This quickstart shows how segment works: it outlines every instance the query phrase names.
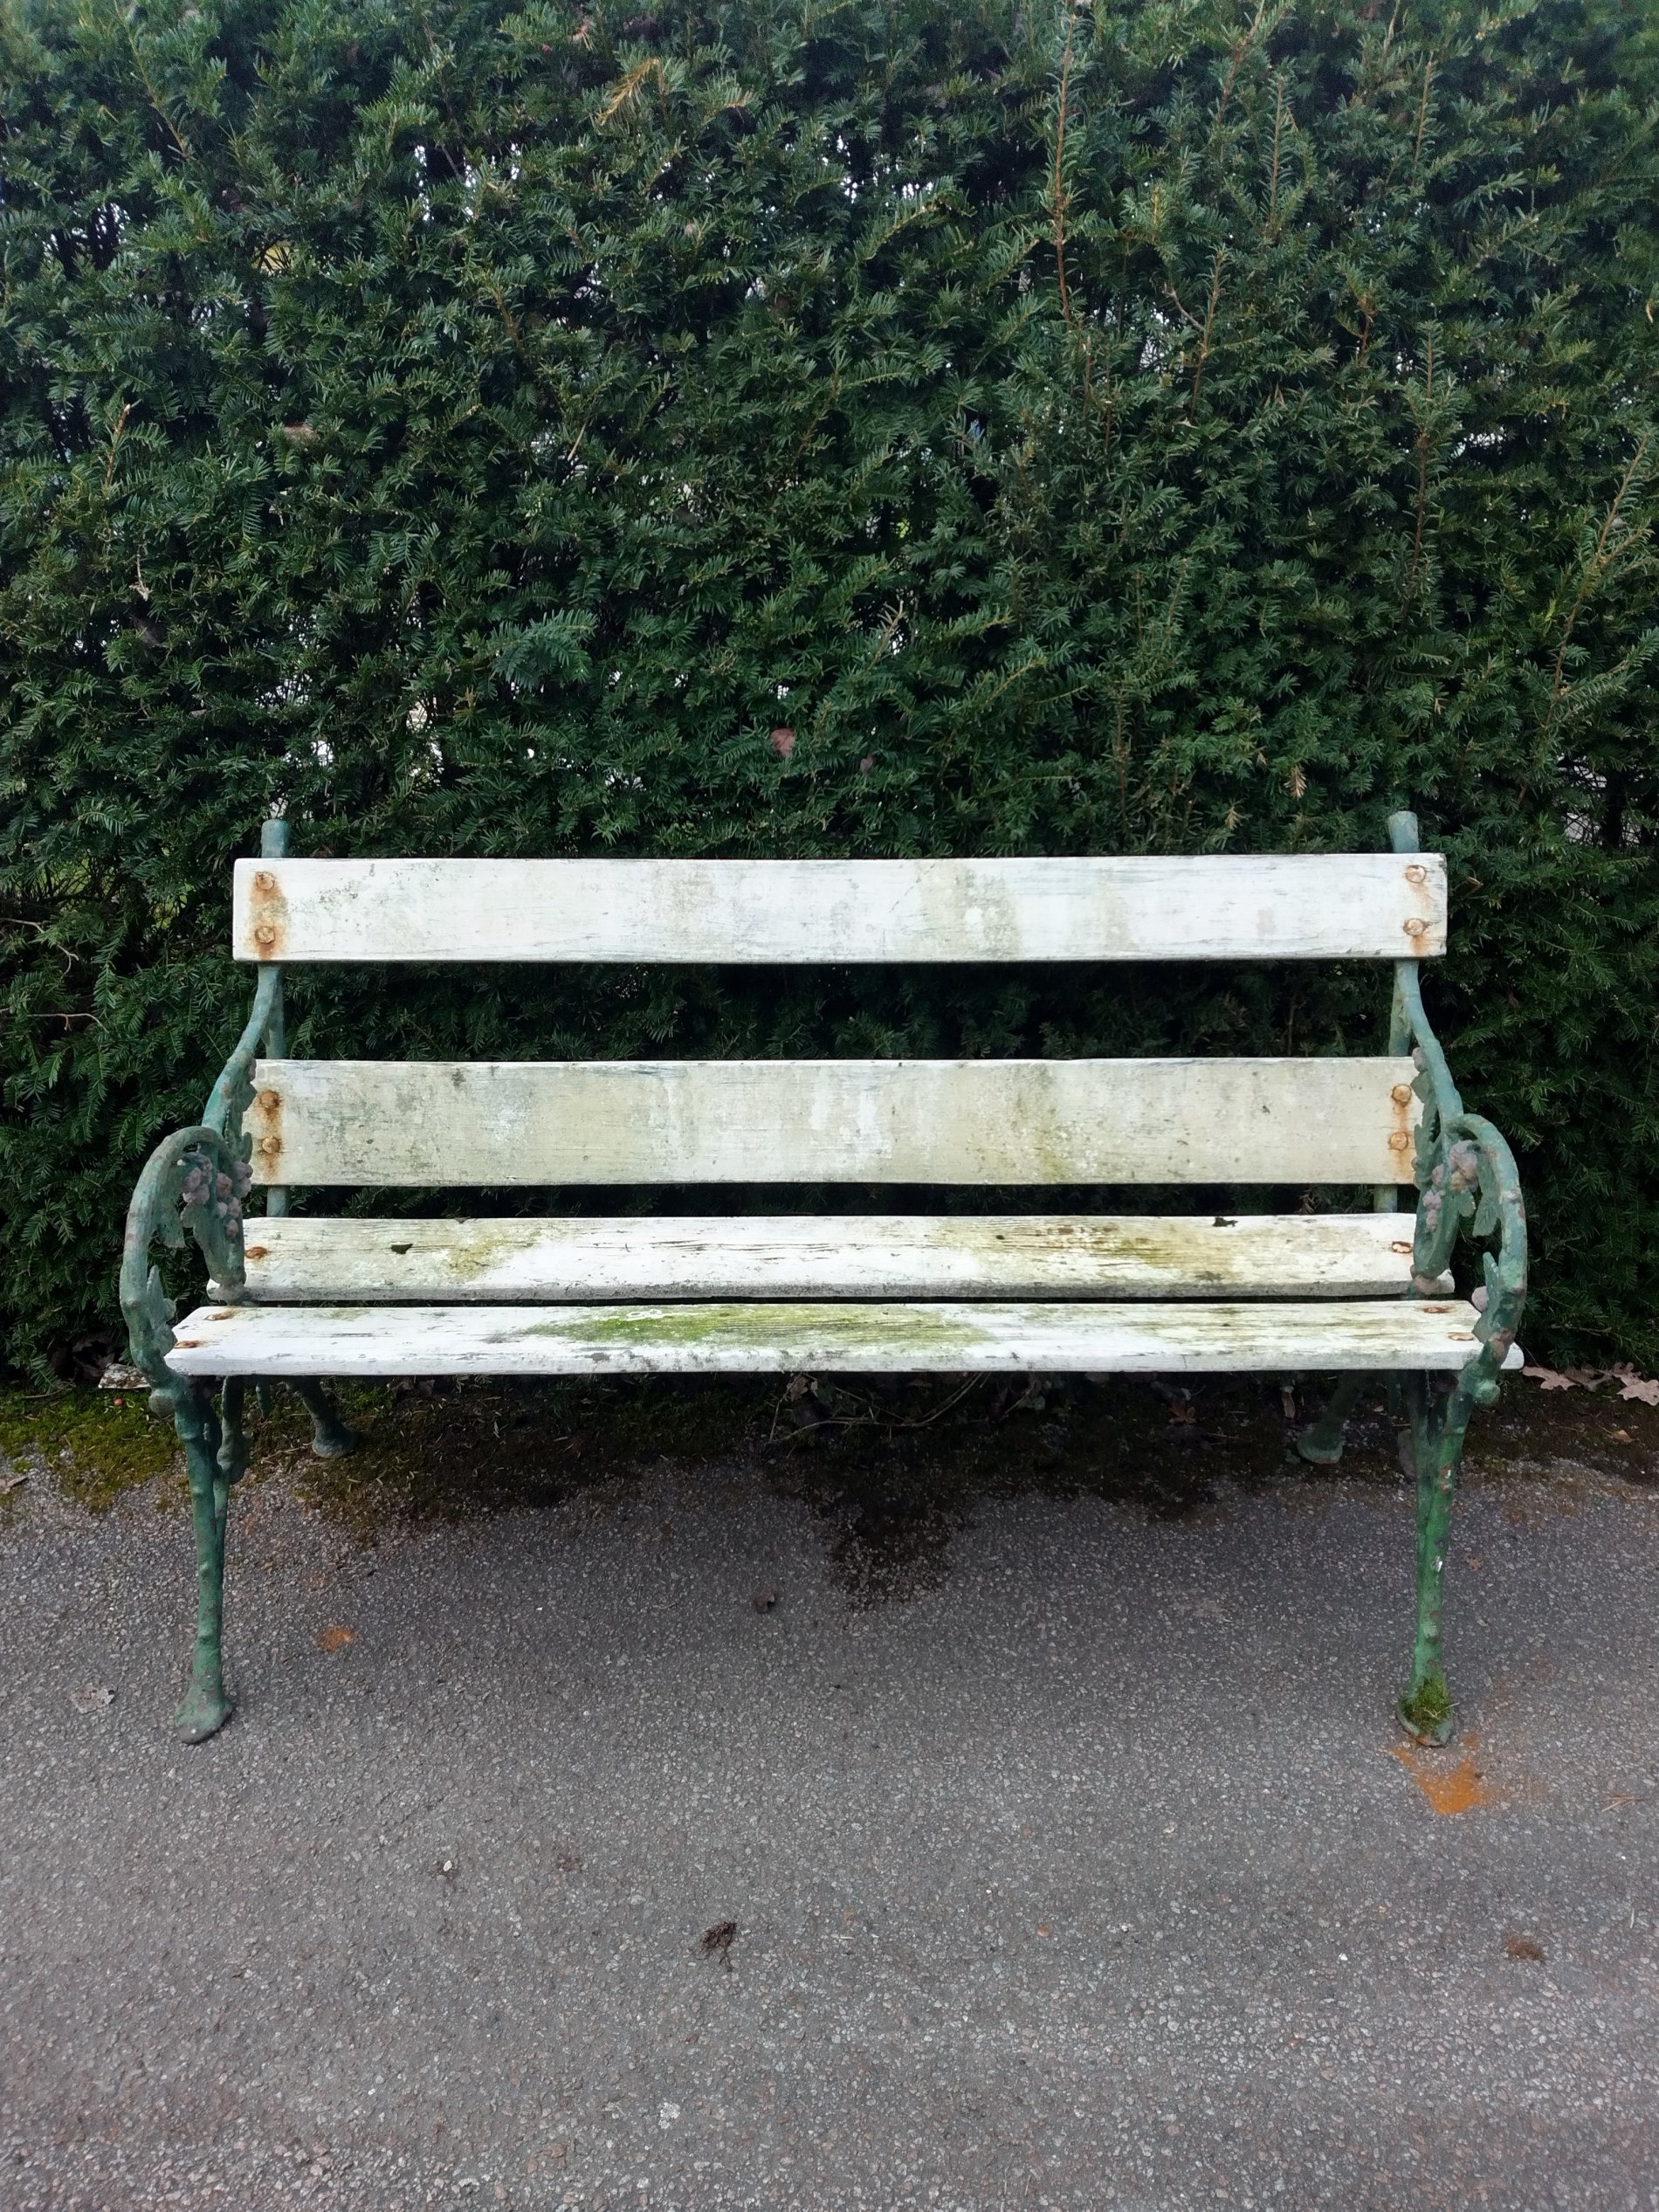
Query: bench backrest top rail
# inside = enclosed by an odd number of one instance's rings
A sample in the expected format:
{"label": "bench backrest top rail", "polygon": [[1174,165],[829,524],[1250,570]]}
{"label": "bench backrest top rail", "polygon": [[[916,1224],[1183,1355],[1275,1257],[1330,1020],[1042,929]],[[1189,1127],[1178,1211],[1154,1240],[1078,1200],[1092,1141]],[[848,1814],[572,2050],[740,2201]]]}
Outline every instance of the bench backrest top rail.
{"label": "bench backrest top rail", "polygon": [[830,1183],[1003,1185],[1395,1184],[1412,1181],[1412,1131],[1422,1112],[1408,1058],[913,1061],[405,1062],[266,1060],[255,1065],[255,1099],[247,1114],[255,1180],[262,1183],[400,1187]]}
{"label": "bench backrest top rail", "polygon": [[1044,961],[1430,957],[1446,950],[1447,892],[1444,858],[1433,853],[891,860],[559,859],[244,859],[235,864],[232,948],[237,960],[268,961],[525,961],[715,963]]}

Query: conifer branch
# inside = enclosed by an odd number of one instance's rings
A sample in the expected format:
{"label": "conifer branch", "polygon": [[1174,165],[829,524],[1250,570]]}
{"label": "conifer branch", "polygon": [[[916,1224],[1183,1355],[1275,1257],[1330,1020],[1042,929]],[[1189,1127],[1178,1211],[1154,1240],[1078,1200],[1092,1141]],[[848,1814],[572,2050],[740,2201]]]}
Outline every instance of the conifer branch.
{"label": "conifer branch", "polygon": [[1587,600],[1626,552],[1635,534],[1628,531],[1621,541],[1613,537],[1621,517],[1624,503],[1645,458],[1651,434],[1643,432],[1604,519],[1565,624],[1554,665],[1549,704],[1542,734],[1547,741],[1554,728],[1561,702],[1566,693],[1565,661],[1577,619]]}
{"label": "conifer branch", "polygon": [[1085,0],[1062,0],[1066,10],[1066,31],[1059,79],[1052,183],[1053,238],[1059,293],[1064,317],[1069,327],[1074,327],[1076,320],[1070,300],[1065,262],[1065,215],[1069,201],[1064,171],[1070,81],[1077,17]]}

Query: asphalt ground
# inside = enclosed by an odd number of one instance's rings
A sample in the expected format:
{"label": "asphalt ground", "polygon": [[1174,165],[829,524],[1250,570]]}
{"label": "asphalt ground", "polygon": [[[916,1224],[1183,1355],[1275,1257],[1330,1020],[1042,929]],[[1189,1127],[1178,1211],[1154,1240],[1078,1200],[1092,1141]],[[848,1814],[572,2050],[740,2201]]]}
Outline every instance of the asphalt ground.
{"label": "asphalt ground", "polygon": [[[350,1512],[291,1458],[246,1487],[233,1513],[228,1632],[237,1717],[212,1743],[187,1749],[169,1731],[188,1645],[191,1561],[173,1477],[87,1512],[36,1464],[0,1525],[0,2205],[8,2212],[282,2207],[995,2208],[1659,2208],[1656,1782],[1659,1737],[1659,1454],[1564,1450],[1559,1418],[1548,1449],[1474,1459],[1451,1553],[1449,1647],[1462,1727],[1446,1752],[1413,1754],[1389,1718],[1408,1646],[1413,1524],[1386,1440],[1334,1477],[1204,1434],[1201,1476],[1096,1489],[1020,1471],[978,1476],[940,1507],[922,1467],[874,1494],[762,1439],[718,1460],[650,1457],[468,1515]],[[1584,1401],[1586,1434],[1623,1416]]]}

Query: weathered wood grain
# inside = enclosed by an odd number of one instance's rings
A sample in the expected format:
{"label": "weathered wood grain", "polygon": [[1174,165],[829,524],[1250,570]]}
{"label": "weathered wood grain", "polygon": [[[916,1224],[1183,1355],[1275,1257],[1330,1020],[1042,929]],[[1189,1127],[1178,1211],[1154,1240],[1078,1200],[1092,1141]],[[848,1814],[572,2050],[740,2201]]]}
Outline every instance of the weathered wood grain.
{"label": "weathered wood grain", "polygon": [[1409,1132],[1420,1111],[1408,1059],[1223,1059],[569,1063],[260,1062],[248,1121],[257,1182],[293,1185],[520,1185],[842,1182],[929,1184],[1325,1183],[1365,1185],[1411,1180]]}
{"label": "weathered wood grain", "polygon": [[1410,1295],[1411,1217],[1371,1213],[1238,1216],[778,1216],[437,1219],[287,1216],[247,1223],[245,1301],[255,1303],[602,1301],[612,1299],[1295,1298]]}
{"label": "weathered wood grain", "polygon": [[298,961],[937,962],[1435,956],[1446,950],[1446,869],[1440,855],[1329,855],[811,861],[602,859],[258,859],[235,865],[233,947],[237,959]]}
{"label": "weathered wood grain", "polygon": [[542,1306],[226,1306],[201,1308],[181,1324],[168,1364],[181,1374],[204,1375],[372,1376],[685,1372],[1128,1372],[1457,1370],[1477,1354],[1474,1308],[1460,1301],[1377,1300],[1325,1304],[770,1303]]}

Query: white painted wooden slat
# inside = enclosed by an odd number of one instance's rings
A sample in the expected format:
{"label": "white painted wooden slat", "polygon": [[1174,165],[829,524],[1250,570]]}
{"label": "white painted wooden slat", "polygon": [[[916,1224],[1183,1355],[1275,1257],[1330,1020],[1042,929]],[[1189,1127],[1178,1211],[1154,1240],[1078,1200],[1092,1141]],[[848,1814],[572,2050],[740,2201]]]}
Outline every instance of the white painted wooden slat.
{"label": "white painted wooden slat", "polygon": [[371,1376],[684,1372],[1159,1372],[1456,1370],[1477,1354],[1474,1308],[1460,1301],[1181,1304],[704,1304],[645,1306],[247,1306],[201,1308],[181,1324],[169,1365],[193,1375]]}
{"label": "white painted wooden slat", "polygon": [[1420,1111],[1406,1058],[1215,1059],[571,1063],[260,1062],[249,1118],[256,1181],[293,1185],[520,1185],[840,1182],[929,1184],[1402,1182],[1411,1180],[1409,1132]]}
{"label": "white painted wooden slat", "polygon": [[1445,863],[1438,855],[1329,855],[816,861],[602,859],[256,859],[235,865],[233,947],[240,960],[409,961],[912,962],[1434,956],[1445,951],[1447,910]]}
{"label": "white painted wooden slat", "polygon": [[420,1219],[286,1216],[247,1223],[245,1301],[353,1303],[612,1299],[1357,1297],[1410,1294],[1411,1216],[1372,1213],[1239,1216],[783,1216]]}

